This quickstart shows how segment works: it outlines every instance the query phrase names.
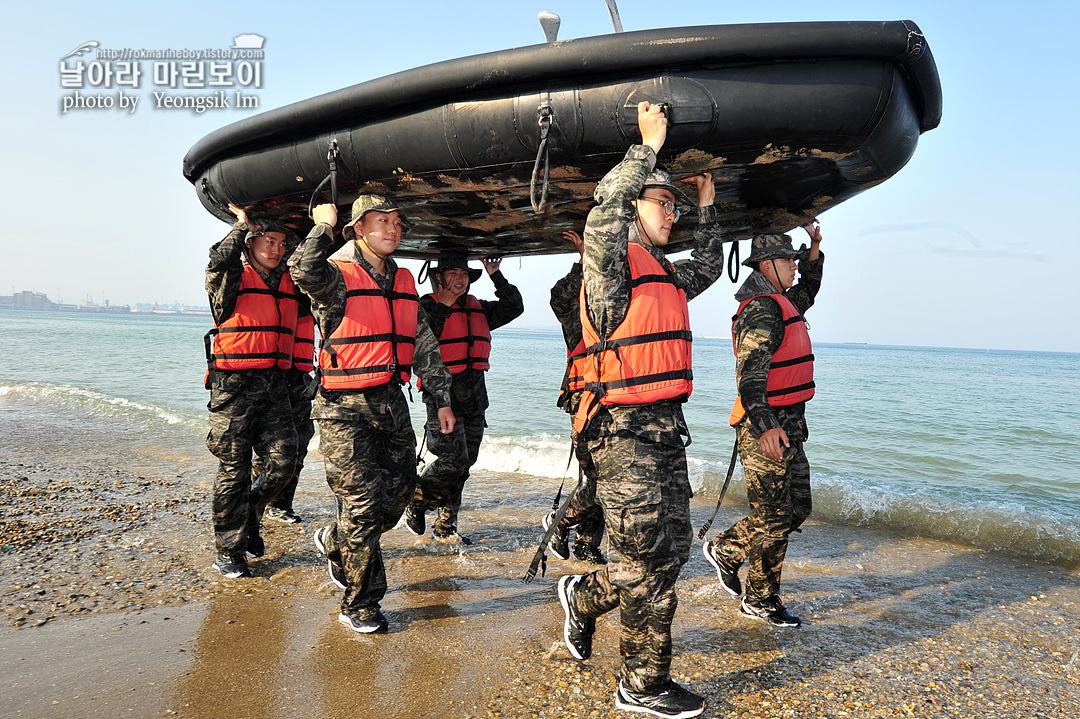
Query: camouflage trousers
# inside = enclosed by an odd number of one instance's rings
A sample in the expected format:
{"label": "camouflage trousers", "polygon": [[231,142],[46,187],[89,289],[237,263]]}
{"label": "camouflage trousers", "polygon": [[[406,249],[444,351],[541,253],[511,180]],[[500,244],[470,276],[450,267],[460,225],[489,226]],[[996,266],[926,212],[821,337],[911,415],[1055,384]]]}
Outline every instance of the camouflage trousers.
{"label": "camouflage trousers", "polygon": [[[218,371],[211,387],[209,430],[206,442],[208,449],[220,462],[213,490],[212,507],[216,551],[232,555],[244,555],[250,536],[257,536],[265,508],[292,476],[297,451],[297,437],[289,401],[289,390],[284,373],[276,369],[262,370]],[[256,446],[264,453],[263,480],[252,483],[252,457]]]}
{"label": "camouflage trousers", "polygon": [[677,605],[676,582],[682,567],[688,560],[693,534],[689,512],[691,494],[684,448],[652,441],[624,431],[590,440],[587,446],[597,470],[596,499],[603,512],[609,540],[608,564],[584,577],[572,595],[575,610],[594,618],[619,607],[621,619],[621,678],[632,691],[653,691],[668,680],[672,649],[671,626]]}
{"label": "camouflage trousers", "polygon": [[415,469],[416,442],[404,396],[399,388],[389,395],[389,401],[352,405],[357,417],[352,420],[319,418],[320,449],[325,461],[327,483],[336,497],[338,510],[336,520],[331,524],[326,549],[330,557],[341,562],[348,585],[341,602],[342,611],[361,618],[369,618],[376,613],[388,587],[380,543],[381,535],[397,524],[414,490],[415,480],[378,465],[378,457],[385,455],[406,468]]}
{"label": "camouflage trousers", "polygon": [[463,488],[469,476],[470,469],[476,462],[486,426],[485,416],[482,411],[455,413],[456,423],[453,432],[445,435],[441,433],[437,407],[427,402],[427,420],[425,426],[427,449],[438,458],[428,465],[422,475],[427,488],[417,487],[411,506],[417,511],[438,510],[432,533],[446,537],[457,531],[457,520],[461,505]]}
{"label": "camouflage trousers", "polygon": [[746,489],[750,514],[710,541],[716,551],[736,563],[749,562],[745,598],[751,602],[761,601],[779,595],[782,571],[788,545],[788,535],[799,528],[811,513],[812,507],[809,464],[801,442],[791,440],[781,463],[771,459],[761,452],[759,440],[749,431],[749,421],[737,425],[738,449],[746,480]]}
{"label": "camouflage trousers", "polygon": [[576,530],[577,536],[575,542],[598,548],[602,541],[604,533],[604,515],[596,500],[597,486],[597,470],[584,441],[575,443],[575,453],[583,479],[581,486],[576,490],[565,514],[558,527],[565,530]]}
{"label": "camouflage trousers", "polygon": [[[297,448],[296,459],[291,477],[277,495],[267,505],[280,510],[292,510],[295,493],[308,451],[308,447],[315,433],[315,425],[311,417],[312,401],[303,397],[311,377],[306,373],[290,369],[287,373],[289,384],[289,397],[292,416],[297,435]],[[252,469],[252,476],[258,478],[262,476],[265,470],[265,451],[258,445],[255,449],[255,459]]]}

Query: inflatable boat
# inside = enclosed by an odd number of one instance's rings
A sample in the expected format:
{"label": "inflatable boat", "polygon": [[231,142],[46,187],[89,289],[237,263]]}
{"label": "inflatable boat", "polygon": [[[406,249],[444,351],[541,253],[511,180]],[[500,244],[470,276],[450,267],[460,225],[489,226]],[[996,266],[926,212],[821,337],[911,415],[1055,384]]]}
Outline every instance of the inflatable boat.
{"label": "inflatable boat", "polygon": [[[733,238],[788,230],[896,174],[914,154],[920,134],[938,126],[943,105],[935,62],[921,30],[912,21],[755,24],[657,29],[559,41],[441,62],[380,78],[260,114],[217,130],[199,141],[184,158],[183,170],[207,210],[229,223],[228,202],[244,207],[254,215],[277,217],[306,233],[309,203],[330,201],[332,192],[343,213],[358,193],[386,193],[403,203],[412,226],[397,254],[424,259],[448,250],[474,257],[544,254],[571,251],[561,231],[582,228],[597,181],[637,142],[636,105],[642,100],[663,104],[671,126],[658,164],[678,176],[712,171],[721,219]],[[671,236],[673,250],[688,241],[693,211]]]}

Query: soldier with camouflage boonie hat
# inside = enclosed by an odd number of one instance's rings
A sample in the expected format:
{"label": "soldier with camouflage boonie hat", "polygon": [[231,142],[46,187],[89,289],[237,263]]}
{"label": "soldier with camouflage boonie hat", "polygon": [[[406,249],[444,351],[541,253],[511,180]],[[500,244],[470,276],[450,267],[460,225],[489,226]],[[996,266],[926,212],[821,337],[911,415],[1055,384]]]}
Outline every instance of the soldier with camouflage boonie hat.
{"label": "soldier with camouflage boonie hat", "polygon": [[810,249],[803,245],[797,250],[793,248],[792,238],[786,234],[779,235],[758,235],[753,238],[751,255],[741,263],[745,266],[756,269],[759,262],[772,259],[784,259],[805,260],[809,254]]}
{"label": "soldier with camouflage boonie hat", "polygon": [[[777,626],[796,627],[802,621],[785,608],[778,593],[789,534],[799,528],[811,512],[810,469],[802,446],[808,435],[805,417],[805,403],[814,393],[812,348],[803,315],[812,305],[820,286],[824,258],[820,251],[821,234],[816,219],[804,226],[811,239],[811,248],[794,249],[789,235],[760,235],[753,239],[751,255],[742,263],[755,269],[735,295],[740,304],[731,329],[735,344],[738,397],[728,422],[736,429],[738,453],[745,472],[750,514],[703,546],[704,555],[717,572],[722,587],[732,596],[744,595],[739,612]],[[749,562],[745,591],[738,572],[744,562]],[[800,281],[794,284],[797,267]]]}
{"label": "soldier with camouflage boonie hat", "polygon": [[384,196],[375,194],[362,194],[352,203],[349,222],[342,228],[342,234],[347,241],[352,241],[356,239],[354,228],[355,223],[359,221],[368,213],[373,211],[386,213],[397,212],[402,225],[402,234],[407,232],[410,225],[399,204]]}

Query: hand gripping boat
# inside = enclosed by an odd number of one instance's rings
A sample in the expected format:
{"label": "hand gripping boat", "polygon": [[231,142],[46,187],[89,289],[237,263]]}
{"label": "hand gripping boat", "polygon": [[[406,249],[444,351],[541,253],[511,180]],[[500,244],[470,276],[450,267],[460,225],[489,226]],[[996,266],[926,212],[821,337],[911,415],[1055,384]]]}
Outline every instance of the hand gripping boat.
{"label": "hand gripping boat", "polygon": [[[658,163],[677,176],[712,171],[721,219],[732,237],[785,231],[896,174],[911,158],[921,133],[938,126],[943,101],[936,66],[924,36],[912,21],[755,24],[654,29],[547,43],[442,62],[380,78],[254,116],[210,133],[187,152],[182,169],[208,211],[230,223],[229,201],[258,216],[279,217],[306,233],[308,207],[316,188],[336,185],[337,202],[343,213],[359,192],[387,193],[403,203],[413,226],[396,254],[424,259],[449,250],[472,257],[545,254],[572,251],[560,231],[583,228],[596,182],[621,159],[629,145],[639,141],[636,105],[643,100],[663,104],[671,126]],[[671,236],[672,250],[688,242],[690,221],[682,221]],[[329,189],[321,189],[319,202],[331,201]]]}

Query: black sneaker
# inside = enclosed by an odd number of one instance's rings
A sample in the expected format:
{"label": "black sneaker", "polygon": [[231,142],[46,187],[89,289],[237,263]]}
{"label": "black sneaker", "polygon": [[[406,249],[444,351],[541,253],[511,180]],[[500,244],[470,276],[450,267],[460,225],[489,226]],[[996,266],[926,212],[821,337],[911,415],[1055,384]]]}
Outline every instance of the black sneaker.
{"label": "black sneaker", "polygon": [[[562,560],[566,560],[570,558],[570,552],[568,540],[568,530],[558,526],[553,533],[549,542],[549,549],[553,555]],[[549,529],[554,518],[555,512],[551,510],[542,520],[542,525],[545,531]]]}
{"label": "black sneaker", "polygon": [[741,596],[743,592],[742,585],[737,572],[743,563],[733,563],[726,557],[710,542],[704,542],[703,547],[703,554],[716,571],[722,587],[730,594],[735,597]]}
{"label": "black sneaker", "polygon": [[362,619],[352,614],[348,614],[344,612],[340,613],[338,618],[340,622],[356,632],[365,634],[370,633],[383,633],[388,631],[388,623],[381,611],[377,611],[371,618]]}
{"label": "black sneaker", "polygon": [[274,507],[267,507],[264,516],[288,524],[297,524],[302,522],[302,518],[295,513],[293,509],[281,509]]}
{"label": "black sneaker", "polygon": [[688,690],[670,679],[658,692],[635,692],[626,688],[620,679],[615,698],[616,707],[626,711],[637,712],[675,719],[687,719],[701,715],[707,705],[704,698]]}
{"label": "black sneaker", "polygon": [[592,564],[603,565],[607,563],[607,561],[599,550],[589,544],[582,542],[575,542],[573,549],[573,553],[576,559]]}
{"label": "black sneaker", "polygon": [[326,526],[317,530],[314,534],[313,540],[315,545],[318,550],[327,560],[327,570],[330,577],[334,584],[342,589],[347,589],[348,585],[345,573],[340,561],[332,559],[329,555],[326,546],[327,538],[330,531],[330,527]]}
{"label": "black sneaker", "polygon": [[216,560],[212,565],[223,577],[230,578],[251,577],[252,575],[245,558],[243,555],[231,556],[226,553],[219,553]]}
{"label": "black sneaker", "polygon": [[585,660],[591,657],[593,635],[595,631],[595,619],[578,614],[573,608],[570,599],[574,590],[581,579],[583,575],[563,575],[558,584],[558,595],[565,614],[564,629],[564,641],[572,656],[579,660]]}
{"label": "black sneaker", "polygon": [[409,532],[416,536],[422,536],[426,530],[425,511],[421,508],[414,508],[411,504],[405,509],[404,520],[405,525]]}
{"label": "black sneaker", "polygon": [[259,534],[251,534],[248,539],[246,547],[246,553],[247,557],[258,558],[265,556],[265,545],[264,541]]}
{"label": "black sneaker", "polygon": [[766,620],[770,625],[781,627],[801,627],[801,619],[788,611],[783,605],[778,597],[774,596],[764,600],[756,602],[741,601],[740,612],[746,616]]}

